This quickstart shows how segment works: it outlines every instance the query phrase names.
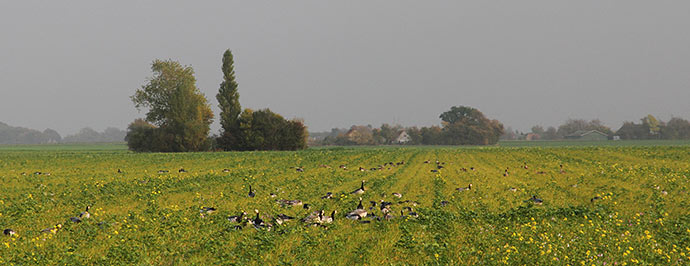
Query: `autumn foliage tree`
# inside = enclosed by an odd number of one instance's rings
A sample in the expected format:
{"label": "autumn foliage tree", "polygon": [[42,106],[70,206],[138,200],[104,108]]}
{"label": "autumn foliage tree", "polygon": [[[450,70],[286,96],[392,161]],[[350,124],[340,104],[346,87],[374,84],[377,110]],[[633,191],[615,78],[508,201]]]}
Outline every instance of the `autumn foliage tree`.
{"label": "autumn foliage tree", "polygon": [[149,78],[147,83],[137,90],[131,98],[137,109],[148,109],[145,120],[132,122],[128,129],[127,139],[130,149],[137,151],[177,152],[209,150],[210,146],[208,135],[213,114],[205,97],[196,86],[196,82],[193,69],[189,66],[184,66],[173,60],[155,60],[152,65],[153,76]]}

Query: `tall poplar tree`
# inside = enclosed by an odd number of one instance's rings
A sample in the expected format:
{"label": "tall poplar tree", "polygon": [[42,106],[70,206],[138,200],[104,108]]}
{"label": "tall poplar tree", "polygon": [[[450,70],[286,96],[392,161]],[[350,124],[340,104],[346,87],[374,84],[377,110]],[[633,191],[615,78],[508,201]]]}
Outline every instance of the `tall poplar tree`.
{"label": "tall poplar tree", "polygon": [[242,111],[239,101],[239,94],[237,90],[238,85],[235,80],[234,61],[232,53],[228,48],[223,55],[222,63],[223,81],[220,85],[220,89],[216,97],[219,103],[220,113],[220,121],[222,128],[221,136],[218,140],[218,145],[225,150],[229,150],[236,149],[237,139],[239,132],[239,116]]}

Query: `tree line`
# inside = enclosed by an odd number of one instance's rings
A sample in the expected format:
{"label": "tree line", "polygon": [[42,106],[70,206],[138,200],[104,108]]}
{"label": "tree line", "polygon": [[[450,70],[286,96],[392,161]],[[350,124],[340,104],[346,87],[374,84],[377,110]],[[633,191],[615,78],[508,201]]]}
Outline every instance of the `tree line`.
{"label": "tree line", "polygon": [[63,137],[56,131],[52,129],[47,129],[42,131],[21,127],[14,127],[0,121],[0,144],[9,144],[13,145],[20,144],[45,144],[68,143],[123,142],[125,138],[126,132],[122,130],[112,127],[106,128],[103,132],[99,132],[91,128],[87,127],[83,128],[77,133]]}
{"label": "tree line", "polygon": [[384,124],[377,129],[370,126],[355,125],[348,129],[333,128],[330,133],[317,134],[312,141],[311,145],[440,145],[487,145],[496,144],[503,133],[503,126],[499,121],[486,118],[482,112],[475,108],[464,106],[455,106],[440,115],[441,124],[428,127],[403,127],[399,125]]}
{"label": "tree line", "polygon": [[222,129],[218,136],[209,136],[210,126],[214,116],[207,100],[197,87],[193,69],[189,66],[184,66],[174,60],[154,60],[151,68],[153,75],[131,98],[137,109],[148,109],[145,118],[137,119],[128,126],[126,139],[130,150],[142,152],[176,152],[222,150],[296,150],[306,148],[307,130],[302,121],[297,119],[288,120],[268,109],[255,110],[247,109],[242,110],[239,100],[238,85],[235,80],[234,61],[231,51],[227,50],[223,55],[222,64],[223,81],[216,96],[220,109],[220,122]]}
{"label": "tree line", "polygon": [[690,122],[685,119],[677,117],[673,117],[667,122],[658,119],[650,114],[640,119],[639,124],[631,121],[626,121],[618,130],[614,131],[597,119],[589,121],[582,119],[569,119],[563,124],[556,128],[552,126],[545,129],[541,125],[536,125],[532,127],[530,132],[524,133],[508,127],[500,139],[509,140],[561,140],[573,134],[579,132],[595,130],[603,133],[612,139],[615,137],[625,140],[635,140],[658,139],[673,140],[690,139]]}

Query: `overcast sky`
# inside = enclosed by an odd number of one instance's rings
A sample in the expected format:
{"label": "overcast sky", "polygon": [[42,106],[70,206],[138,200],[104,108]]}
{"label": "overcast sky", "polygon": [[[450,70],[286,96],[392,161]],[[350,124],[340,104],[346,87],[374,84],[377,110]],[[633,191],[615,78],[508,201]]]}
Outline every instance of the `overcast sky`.
{"label": "overcast sky", "polygon": [[[289,118],[303,118],[311,132],[359,124],[397,123],[403,125],[433,125],[439,123],[438,115],[456,104],[472,106],[514,128],[527,130],[533,125],[558,125],[568,118],[600,119],[615,130],[625,121],[635,121],[649,113],[667,121],[672,115],[690,119],[690,1],[371,1],[249,1],[88,1],[4,1],[0,2],[0,121],[13,125],[38,129],[53,128],[63,135],[73,133],[86,126],[99,130],[112,126],[122,128],[145,113],[136,110],[128,97],[151,76],[150,65],[153,59],[174,59],[195,69],[198,86],[209,100],[217,116],[218,110],[215,98],[221,79],[221,56],[225,49],[233,50],[241,105],[255,109],[267,107]],[[216,118],[213,133],[219,128]]]}

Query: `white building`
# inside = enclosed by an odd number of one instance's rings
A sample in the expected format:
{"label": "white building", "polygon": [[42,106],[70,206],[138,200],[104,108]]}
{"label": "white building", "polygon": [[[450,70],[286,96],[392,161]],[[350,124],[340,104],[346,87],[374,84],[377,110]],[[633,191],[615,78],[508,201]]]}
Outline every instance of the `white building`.
{"label": "white building", "polygon": [[402,131],[396,139],[396,143],[401,144],[402,144],[406,143],[410,141],[410,138],[406,131]]}

